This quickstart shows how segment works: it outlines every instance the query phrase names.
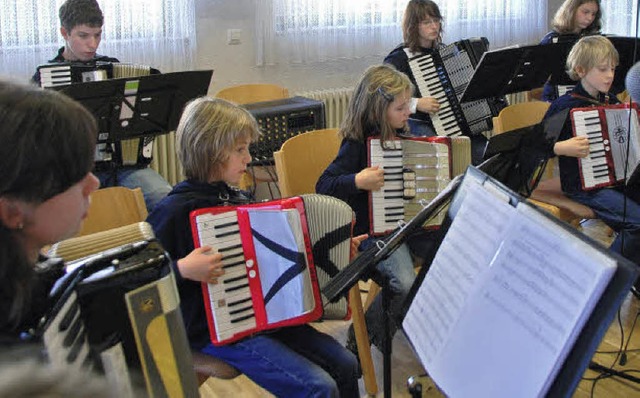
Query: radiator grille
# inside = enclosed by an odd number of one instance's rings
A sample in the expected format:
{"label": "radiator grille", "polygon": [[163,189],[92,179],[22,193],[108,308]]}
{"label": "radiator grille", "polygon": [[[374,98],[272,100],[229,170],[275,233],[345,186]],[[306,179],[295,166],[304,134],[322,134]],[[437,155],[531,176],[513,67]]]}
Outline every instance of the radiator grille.
{"label": "radiator grille", "polygon": [[326,124],[326,128],[338,128],[342,122],[346,113],[348,105],[354,89],[345,87],[343,88],[339,88],[309,91],[296,94],[297,95],[322,101],[325,105]]}

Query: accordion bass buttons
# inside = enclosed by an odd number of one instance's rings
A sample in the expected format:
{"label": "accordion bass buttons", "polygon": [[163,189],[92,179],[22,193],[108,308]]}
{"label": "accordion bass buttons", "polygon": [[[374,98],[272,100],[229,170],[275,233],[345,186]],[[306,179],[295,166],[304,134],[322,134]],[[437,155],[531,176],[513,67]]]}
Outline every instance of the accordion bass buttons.
{"label": "accordion bass buttons", "polygon": [[251,269],[254,265],[255,264],[253,259],[250,259],[246,261],[246,267],[250,269],[248,273],[248,277],[252,279],[255,278],[257,273],[256,273],[255,269]]}

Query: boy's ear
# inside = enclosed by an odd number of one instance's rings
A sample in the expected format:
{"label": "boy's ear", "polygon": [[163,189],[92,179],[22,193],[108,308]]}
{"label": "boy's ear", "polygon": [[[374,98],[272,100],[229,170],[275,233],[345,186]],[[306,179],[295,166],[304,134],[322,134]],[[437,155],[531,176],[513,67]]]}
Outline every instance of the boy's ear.
{"label": "boy's ear", "polygon": [[68,39],[70,31],[69,33],[66,29],[66,28],[61,26],[60,28],[60,32],[65,41]]}
{"label": "boy's ear", "polygon": [[22,210],[19,204],[14,200],[3,197],[0,197],[0,222],[5,226],[10,229],[21,229],[24,225],[24,215]]}
{"label": "boy's ear", "polygon": [[586,71],[584,67],[579,65],[575,67],[575,71],[581,79],[586,75]]}

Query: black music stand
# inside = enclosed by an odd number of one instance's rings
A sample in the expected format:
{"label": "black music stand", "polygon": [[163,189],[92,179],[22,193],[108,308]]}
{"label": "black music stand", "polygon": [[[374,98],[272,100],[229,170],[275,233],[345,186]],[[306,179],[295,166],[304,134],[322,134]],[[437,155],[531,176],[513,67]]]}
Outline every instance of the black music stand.
{"label": "black music stand", "polygon": [[[350,288],[365,274],[374,266],[389,256],[414,232],[430,219],[443,209],[461,181],[462,176],[458,176],[450,182],[448,186],[421,210],[408,222],[402,225],[384,238],[378,241],[360,254],[356,259],[332,278],[322,289],[322,293],[329,302],[335,301],[347,294]],[[388,282],[385,278],[381,291],[383,313],[386,314],[384,326],[383,350],[383,363],[384,397],[391,397],[391,351],[392,339],[390,325],[391,319],[389,315],[391,298],[390,296]]]}
{"label": "black music stand", "polygon": [[516,92],[526,91],[543,86],[553,71],[557,69],[560,64],[564,67],[564,60],[573,43],[554,43],[552,44],[511,47],[485,52],[479,62],[470,81],[461,97],[460,102],[465,102],[509,94]]}
{"label": "black music stand", "polygon": [[84,105],[97,119],[100,136],[98,142],[114,142],[127,139],[158,135],[168,133],[176,128],[185,104],[194,98],[206,95],[212,76],[212,70],[168,73],[145,76],[113,79],[52,87]]}
{"label": "black music stand", "polygon": [[504,184],[509,188],[525,197],[529,197],[539,182],[541,178],[549,157],[569,114],[569,110],[559,112],[538,124],[510,131],[493,136],[489,141],[484,156],[485,161],[493,158],[490,165],[485,165],[483,171]]}

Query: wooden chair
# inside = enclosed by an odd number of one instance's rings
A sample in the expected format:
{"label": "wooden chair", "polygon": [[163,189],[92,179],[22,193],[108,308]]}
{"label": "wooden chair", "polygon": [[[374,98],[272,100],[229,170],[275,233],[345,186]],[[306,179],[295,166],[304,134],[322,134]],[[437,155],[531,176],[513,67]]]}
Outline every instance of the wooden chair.
{"label": "wooden chair", "polygon": [[225,99],[239,104],[243,104],[266,101],[278,99],[288,98],[289,94],[288,89],[278,85],[272,84],[242,84],[221,89],[221,90],[216,93],[215,97]]}
{"label": "wooden chair", "polygon": [[97,190],[91,194],[91,204],[88,210],[87,218],[84,221],[80,231],[77,236],[81,236],[120,227],[142,221],[146,219],[148,213],[146,207],[143,194],[140,188],[131,189],[117,186],[118,187],[110,187]]}
{"label": "wooden chair", "polygon": [[[549,212],[558,218],[575,226],[583,219],[592,219],[597,217],[591,208],[574,201],[565,196],[560,187],[560,179],[552,173],[555,166],[555,158],[549,161],[545,175],[529,198],[531,202]],[[497,117],[493,117],[494,135],[504,132],[536,124],[542,120],[550,104],[542,101],[531,101],[511,105],[504,108]]]}
{"label": "wooden chair", "polygon": [[[341,140],[338,134],[338,128],[311,131],[289,138],[274,155],[275,164],[279,187],[282,197],[287,197],[310,193],[315,193],[315,185],[319,177],[336,156],[340,146]],[[378,392],[371,352],[370,343],[365,321],[362,301],[357,283],[349,292],[349,302],[360,362],[362,370],[365,389],[369,395],[374,395]]]}
{"label": "wooden chair", "polygon": [[[287,88],[273,84],[242,84],[221,89],[216,93],[215,97],[224,99],[239,104],[243,104],[289,98],[289,93]],[[255,184],[261,183],[269,183],[273,182],[270,178],[266,179],[260,178],[256,174],[266,174],[261,172],[258,169],[253,175],[249,172],[245,172],[239,185],[241,189],[247,190]]]}
{"label": "wooden chair", "polygon": [[[89,207],[87,216],[77,237],[55,244],[52,248],[53,252],[71,259],[72,257],[83,256],[99,252],[94,247],[101,247],[103,251],[132,241],[122,243],[123,236],[138,236],[147,239],[155,237],[153,232],[145,221],[148,214],[141,188],[130,189],[125,187],[110,187],[97,190],[91,194],[91,203]],[[234,367],[216,358],[193,351],[192,356],[197,379],[201,385],[210,377],[229,379],[237,376],[241,373]]]}

